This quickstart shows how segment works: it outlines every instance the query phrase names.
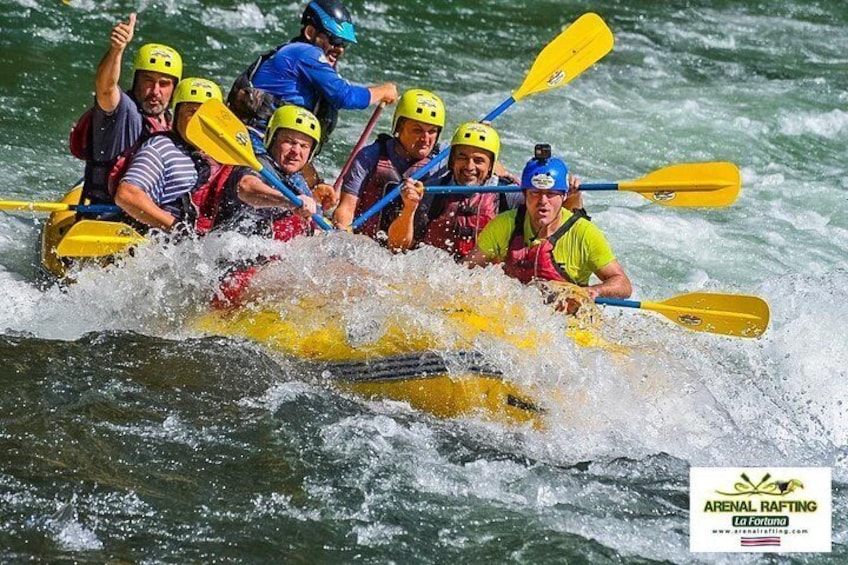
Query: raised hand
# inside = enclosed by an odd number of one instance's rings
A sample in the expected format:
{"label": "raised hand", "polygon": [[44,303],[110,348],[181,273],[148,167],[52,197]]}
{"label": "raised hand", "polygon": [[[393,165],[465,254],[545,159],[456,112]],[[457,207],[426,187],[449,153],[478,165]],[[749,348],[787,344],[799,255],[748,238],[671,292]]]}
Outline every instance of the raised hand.
{"label": "raised hand", "polygon": [[112,30],[110,36],[110,43],[113,48],[122,51],[127,47],[132,40],[134,35],[134,30],[136,23],[137,13],[131,13],[127,22],[119,22]]}

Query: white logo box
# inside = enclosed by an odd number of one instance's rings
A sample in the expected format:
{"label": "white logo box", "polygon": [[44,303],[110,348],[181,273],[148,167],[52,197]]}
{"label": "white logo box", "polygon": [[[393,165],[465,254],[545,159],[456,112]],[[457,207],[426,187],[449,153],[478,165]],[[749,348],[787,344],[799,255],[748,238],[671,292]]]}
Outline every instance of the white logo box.
{"label": "white logo box", "polygon": [[832,535],[831,469],[810,467],[691,467],[690,472],[690,551],[695,552],[760,552],[779,553],[802,552],[830,552]]}

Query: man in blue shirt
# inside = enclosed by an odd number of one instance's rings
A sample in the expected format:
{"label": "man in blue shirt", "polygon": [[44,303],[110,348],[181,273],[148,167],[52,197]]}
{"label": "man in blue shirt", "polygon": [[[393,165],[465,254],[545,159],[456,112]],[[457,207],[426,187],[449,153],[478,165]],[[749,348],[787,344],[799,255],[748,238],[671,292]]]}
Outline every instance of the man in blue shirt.
{"label": "man in blue shirt", "polygon": [[243,73],[237,78],[230,92],[227,103],[251,131],[256,153],[264,152],[262,141],[268,121],[275,110],[282,105],[291,104],[305,108],[317,116],[322,126],[322,143],[326,140],[335,126],[338,109],[363,109],[378,102],[393,103],[399,98],[395,83],[386,83],[376,86],[364,86],[352,84],[339,75],[336,66],[348,45],[356,42],[355,28],[348,11],[339,0],[312,0],[303,12],[299,36],[261,56]]}

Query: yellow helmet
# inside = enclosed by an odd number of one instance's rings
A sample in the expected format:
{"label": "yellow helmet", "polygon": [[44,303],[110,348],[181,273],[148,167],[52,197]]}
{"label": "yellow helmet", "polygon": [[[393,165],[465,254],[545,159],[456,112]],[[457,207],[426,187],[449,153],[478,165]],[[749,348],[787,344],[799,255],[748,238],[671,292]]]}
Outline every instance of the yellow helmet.
{"label": "yellow helmet", "polygon": [[134,62],[134,72],[141,71],[149,71],[169,75],[174,77],[178,83],[182,76],[183,66],[181,57],[177,51],[170,47],[160,44],[150,43],[141,46],[136,54]]}
{"label": "yellow helmet", "polygon": [[492,163],[498,160],[500,145],[499,135],[495,129],[488,125],[478,122],[467,122],[460,125],[456,131],[451,141],[451,146],[460,145],[466,145],[489,151],[492,155]]}
{"label": "yellow helmet", "polygon": [[321,137],[321,125],[317,118],[309,111],[303,108],[293,105],[284,105],[276,110],[272,116],[267,127],[264,141],[266,149],[270,149],[271,144],[278,129],[288,129],[302,133],[310,137],[314,141],[308,159],[311,159],[320,143]]}
{"label": "yellow helmet", "polygon": [[391,131],[396,132],[400,118],[407,118],[435,126],[444,129],[446,112],[444,104],[440,98],[431,92],[421,89],[409,89],[400,98],[394,113]]}
{"label": "yellow helmet", "polygon": [[213,99],[223,102],[222,91],[216,83],[208,79],[193,77],[183,79],[179,82],[175,90],[171,99],[171,110],[175,109],[178,104],[185,102],[189,102],[202,103],[207,101]]}

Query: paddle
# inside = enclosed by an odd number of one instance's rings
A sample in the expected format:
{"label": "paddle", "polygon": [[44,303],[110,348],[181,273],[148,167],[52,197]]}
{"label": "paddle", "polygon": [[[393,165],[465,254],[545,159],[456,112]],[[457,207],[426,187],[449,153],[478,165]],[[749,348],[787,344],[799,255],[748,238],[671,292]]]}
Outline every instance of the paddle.
{"label": "paddle", "polygon": [[[260,173],[263,179],[279,190],[293,205],[300,208],[303,204],[302,200],[271,171],[259,162],[253,151],[249,134],[243,123],[219,100],[209,100],[200,107],[191,119],[187,127],[186,136],[188,140],[215,160],[223,164],[246,166]],[[311,217],[323,230],[333,230],[332,226],[320,214],[316,213]]]}
{"label": "paddle", "polygon": [[128,246],[146,241],[147,240],[128,225],[120,222],[115,222],[92,220],[80,220],[73,225],[62,239],[56,249],[56,254],[61,257],[100,257],[114,254],[125,250]]}
{"label": "paddle", "polygon": [[[579,18],[545,47],[537,57],[520,87],[508,98],[480,121],[491,122],[516,102],[531,94],[548,90],[565,85],[578,76],[609,52],[613,45],[613,35],[601,18],[593,13],[587,13]],[[369,219],[380,211],[400,194],[400,187],[396,187],[351,223],[351,229],[358,229]],[[415,180],[419,180],[448,156],[451,148],[447,147],[410,177]]]}
{"label": "paddle", "polygon": [[[614,183],[581,183],[579,189],[583,191],[630,191],[638,193],[655,203],[668,206],[681,207],[720,207],[730,205],[737,199],[741,185],[741,179],[738,168],[730,162],[709,162],[671,165],[655,171],[637,180]],[[515,185],[487,186],[462,186],[446,185],[425,187],[427,192],[437,194],[468,194],[488,192],[509,193],[522,191],[522,187]]]}
{"label": "paddle", "polygon": [[645,302],[607,298],[595,298],[595,304],[641,309],[657,312],[681,327],[692,330],[737,337],[756,338],[764,333],[769,323],[769,306],[764,300],[756,296],[698,292],[676,296],[662,302]]}
{"label": "paddle", "polygon": [[639,179],[617,183],[588,183],[580,185],[580,191],[626,191],[635,192],[658,204],[676,207],[721,207],[730,205],[737,199],[741,186],[741,175],[737,166],[728,162],[708,162],[679,164],[661,168]]}
{"label": "paddle", "polygon": [[343,178],[348,171],[355,157],[367,140],[386,104],[385,102],[381,102],[376,108],[364,129],[358,141],[352,150],[348,158],[334,183],[334,191],[338,194],[341,188]]}
{"label": "paddle", "polygon": [[114,213],[120,212],[119,206],[105,204],[95,205],[76,205],[57,202],[17,201],[0,201],[0,210],[13,211],[46,212],[77,211],[76,212],[97,214]]}

